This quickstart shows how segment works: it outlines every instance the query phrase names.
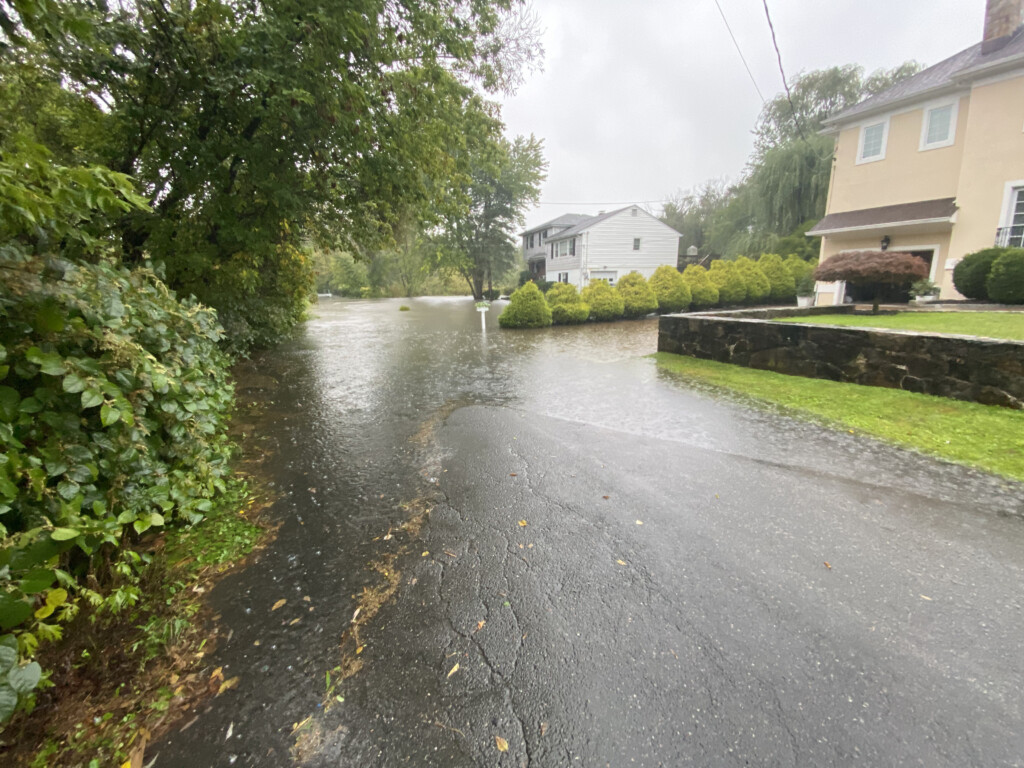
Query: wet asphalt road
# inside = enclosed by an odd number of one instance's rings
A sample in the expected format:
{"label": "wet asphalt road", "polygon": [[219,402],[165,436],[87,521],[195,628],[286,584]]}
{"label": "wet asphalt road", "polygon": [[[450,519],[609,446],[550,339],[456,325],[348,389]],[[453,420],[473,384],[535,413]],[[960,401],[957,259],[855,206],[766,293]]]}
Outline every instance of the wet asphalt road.
{"label": "wet asphalt road", "polygon": [[[282,496],[273,511],[282,524],[277,539],[250,567],[223,580],[210,599],[221,617],[222,637],[210,661],[241,683],[184,718],[188,728],[151,747],[159,766],[327,766],[1024,765],[1024,592],[1024,490],[1021,486],[733,402],[662,373],[644,356],[655,350],[654,321],[521,333],[481,332],[477,315],[466,300],[416,300],[407,314],[391,301],[325,304],[297,342],[257,360],[240,383],[243,393],[264,401],[268,472]],[[381,562],[398,583],[397,593],[351,638],[353,614],[383,581]],[[326,693],[326,672],[355,659],[362,667],[354,674]],[[418,536],[399,527],[419,509],[431,510]]]}

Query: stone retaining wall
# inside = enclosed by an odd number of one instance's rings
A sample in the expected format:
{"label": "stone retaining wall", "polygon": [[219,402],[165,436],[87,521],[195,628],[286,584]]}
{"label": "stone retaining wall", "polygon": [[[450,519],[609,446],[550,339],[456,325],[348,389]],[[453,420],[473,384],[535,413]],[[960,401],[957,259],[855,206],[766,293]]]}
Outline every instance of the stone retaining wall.
{"label": "stone retaining wall", "polygon": [[1024,342],[992,340],[974,337],[767,321],[771,318],[807,314],[845,314],[854,308],[817,307],[808,309],[770,309],[663,316],[660,320],[658,350],[795,375],[898,389],[1019,409],[1024,407]]}

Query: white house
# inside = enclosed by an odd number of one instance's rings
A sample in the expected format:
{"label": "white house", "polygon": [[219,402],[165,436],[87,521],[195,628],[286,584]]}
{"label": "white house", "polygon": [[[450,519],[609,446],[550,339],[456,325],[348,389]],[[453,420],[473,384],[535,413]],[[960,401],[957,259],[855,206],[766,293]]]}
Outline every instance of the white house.
{"label": "white house", "polygon": [[632,271],[637,271],[648,279],[660,265],[677,266],[680,233],[641,208],[634,205],[589,218],[548,238],[548,249],[545,259],[547,280],[571,283],[582,289],[593,279],[603,279],[614,285],[620,277]]}
{"label": "white house", "polygon": [[592,217],[581,214],[565,214],[559,217],[521,233],[523,256],[533,277],[539,280],[545,280],[545,258],[548,251],[548,239]]}

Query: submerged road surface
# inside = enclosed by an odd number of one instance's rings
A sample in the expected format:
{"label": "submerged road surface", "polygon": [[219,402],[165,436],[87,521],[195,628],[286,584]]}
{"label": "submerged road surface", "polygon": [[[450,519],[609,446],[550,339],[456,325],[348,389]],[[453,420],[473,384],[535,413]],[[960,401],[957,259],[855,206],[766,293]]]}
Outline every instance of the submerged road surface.
{"label": "submerged road surface", "polygon": [[525,332],[498,332],[494,307],[485,334],[469,300],[421,299],[403,313],[396,301],[324,303],[296,342],[254,361],[240,388],[263,403],[269,474],[282,496],[273,509],[282,526],[275,541],[250,567],[225,579],[210,597],[222,620],[222,638],[210,662],[240,684],[186,716],[183,729],[150,748],[158,766],[799,766],[816,765],[1024,766],[1024,487],[747,406],[658,371],[647,355],[656,349],[656,321]]}

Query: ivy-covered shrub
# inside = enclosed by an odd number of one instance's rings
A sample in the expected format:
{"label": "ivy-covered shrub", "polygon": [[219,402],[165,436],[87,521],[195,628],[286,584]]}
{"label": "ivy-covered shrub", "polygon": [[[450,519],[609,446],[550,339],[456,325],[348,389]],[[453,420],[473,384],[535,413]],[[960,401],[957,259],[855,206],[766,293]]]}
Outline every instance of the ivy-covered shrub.
{"label": "ivy-covered shrub", "polygon": [[679,312],[688,308],[691,302],[691,295],[690,290],[678,269],[669,265],[662,265],[657,268],[651,278],[649,283],[656,296],[658,303],[658,311],[662,313]]}
{"label": "ivy-covered shrub", "polygon": [[622,294],[611,287],[607,281],[601,280],[592,280],[581,292],[582,301],[590,306],[590,317],[597,321],[611,321],[623,318],[625,305]]}
{"label": "ivy-covered shrub", "polygon": [[996,302],[1007,304],[1024,304],[1024,249],[1008,249],[994,261],[988,277],[987,288],[989,299]]}
{"label": "ivy-covered shrub", "polygon": [[770,299],[774,302],[791,302],[795,299],[796,291],[796,284],[794,276],[786,266],[781,256],[777,254],[762,254],[758,260],[757,265],[768,279],[770,287]]}
{"label": "ivy-covered shrub", "polygon": [[747,299],[747,287],[743,276],[733,261],[715,260],[711,262],[708,277],[718,290],[718,303],[727,306],[741,304]]}
{"label": "ivy-covered shrub", "polygon": [[531,281],[516,290],[510,297],[509,303],[499,317],[499,325],[504,328],[534,328],[550,326],[552,322],[552,314],[543,294],[536,284]]}
{"label": "ivy-covered shrub", "polygon": [[547,291],[546,300],[552,311],[552,320],[554,325],[571,324],[579,324],[584,322],[589,318],[590,306],[583,302],[575,285],[567,283],[556,283]]}
{"label": "ivy-covered shrub", "polygon": [[707,270],[700,266],[691,264],[681,274],[690,289],[692,298],[692,303],[695,308],[705,308],[715,305],[719,300],[719,293],[717,287],[710,281]]}
{"label": "ivy-covered shrub", "polygon": [[642,317],[657,311],[658,307],[657,297],[642,274],[636,271],[632,271],[619,280],[616,289],[622,296],[624,303],[624,316],[633,319]]}
{"label": "ivy-covered shrub", "polygon": [[964,256],[956,265],[953,270],[953,281],[956,288],[962,295],[970,299],[981,300],[989,300],[988,285],[988,279],[994,262],[1008,250],[1008,248],[994,247],[984,249]]}
{"label": "ivy-covered shrub", "polygon": [[771,285],[766,275],[754,261],[745,256],[741,256],[735,260],[736,267],[742,275],[747,289],[747,303],[754,304],[764,302],[770,297]]}
{"label": "ivy-covered shrub", "polygon": [[[21,658],[30,659],[40,641],[59,639],[62,625],[74,618],[82,598],[95,608],[116,611],[138,600],[137,569],[143,558],[125,545],[140,534],[173,521],[199,522],[216,494],[224,490],[231,448],[225,429],[234,394],[228,379],[228,358],[217,348],[223,332],[213,311],[191,302],[179,302],[151,270],[33,260],[0,262],[0,516],[0,629],[15,638]],[[0,646],[11,647],[5,636]]]}

